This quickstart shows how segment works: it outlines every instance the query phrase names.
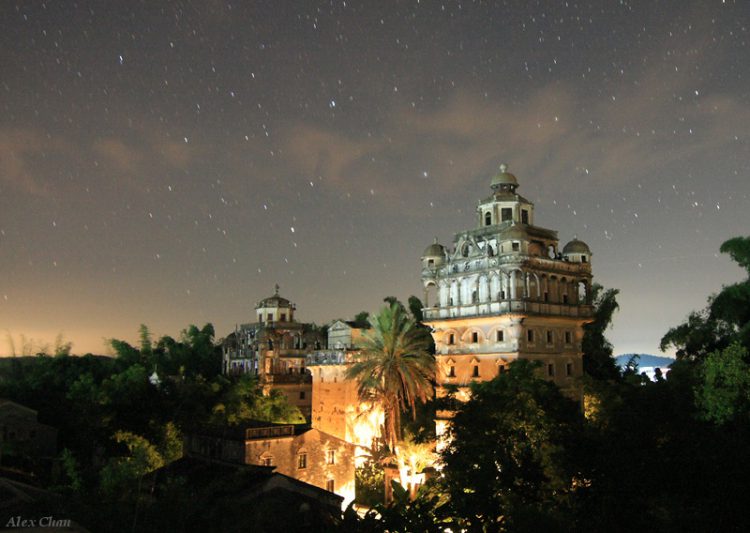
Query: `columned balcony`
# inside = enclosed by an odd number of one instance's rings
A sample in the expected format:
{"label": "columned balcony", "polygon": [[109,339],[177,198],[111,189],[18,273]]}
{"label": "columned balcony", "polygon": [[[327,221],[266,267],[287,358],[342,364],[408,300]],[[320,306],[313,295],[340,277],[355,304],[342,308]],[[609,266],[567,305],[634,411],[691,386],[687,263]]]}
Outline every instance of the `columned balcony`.
{"label": "columned balcony", "polygon": [[427,308],[423,310],[425,321],[441,319],[492,316],[507,314],[521,314],[570,317],[587,319],[593,317],[593,306],[589,305],[556,303],[522,300],[506,300],[465,305],[459,305]]}

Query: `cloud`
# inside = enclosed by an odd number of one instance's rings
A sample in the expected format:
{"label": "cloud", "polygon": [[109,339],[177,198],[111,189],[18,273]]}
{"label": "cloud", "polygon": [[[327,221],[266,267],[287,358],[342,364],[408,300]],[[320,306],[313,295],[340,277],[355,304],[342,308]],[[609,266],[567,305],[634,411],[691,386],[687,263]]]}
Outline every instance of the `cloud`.
{"label": "cloud", "polygon": [[17,192],[34,196],[49,196],[54,182],[45,170],[46,162],[69,152],[70,148],[69,144],[59,139],[54,139],[30,129],[18,128],[0,129],[0,183]]}
{"label": "cloud", "polygon": [[[689,76],[678,76],[666,84],[661,68],[648,69],[638,82],[617,87],[616,95],[603,92],[592,96],[591,88],[557,82],[537,89],[521,100],[477,98],[467,89],[440,107],[426,111],[396,106],[389,110],[378,135],[352,135],[327,127],[307,123],[295,125],[286,132],[285,150],[292,172],[323,177],[328,186],[363,192],[372,188],[387,191],[386,197],[416,195],[426,187],[438,194],[451,195],[476,179],[489,179],[499,162],[506,161],[521,179],[532,178],[541,186],[576,186],[580,188],[605,188],[645,180],[658,180],[661,175],[679,173],[687,162],[697,162],[697,173],[706,171],[700,162],[714,159],[721,150],[733,151],[734,135],[743,131],[750,118],[750,106],[726,94],[696,95]],[[419,179],[423,171],[429,172],[429,181]]]}

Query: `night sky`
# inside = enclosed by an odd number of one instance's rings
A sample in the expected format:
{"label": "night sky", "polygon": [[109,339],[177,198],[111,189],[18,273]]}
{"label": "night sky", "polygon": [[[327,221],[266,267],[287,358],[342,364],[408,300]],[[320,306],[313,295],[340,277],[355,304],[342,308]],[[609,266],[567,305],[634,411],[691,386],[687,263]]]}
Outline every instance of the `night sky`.
{"label": "night sky", "polygon": [[519,193],[536,203],[536,224],[559,231],[561,246],[575,236],[590,244],[595,282],[620,289],[621,309],[609,334],[617,352],[656,352],[660,337],[726,283],[741,279],[742,271],[717,249],[726,238],[750,234],[750,2],[729,0],[516,2],[346,1],[128,2],[1,2],[0,7],[0,353],[8,353],[7,334],[51,342],[61,331],[77,353],[105,353],[104,337],[136,341],[139,324],[146,323],[156,335],[176,335],[189,324],[214,323],[219,338],[253,317],[255,303],[281,285],[281,294],[297,303],[299,320],[321,323],[380,308],[383,296],[421,296],[420,255],[435,236],[448,245],[454,233],[474,226],[476,200],[488,196],[491,177],[503,161],[520,181]]}

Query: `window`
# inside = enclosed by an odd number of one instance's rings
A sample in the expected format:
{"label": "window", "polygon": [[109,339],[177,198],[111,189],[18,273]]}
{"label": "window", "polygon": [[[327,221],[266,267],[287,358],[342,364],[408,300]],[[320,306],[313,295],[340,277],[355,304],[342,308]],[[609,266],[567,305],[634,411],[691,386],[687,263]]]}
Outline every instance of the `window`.
{"label": "window", "polygon": [[475,289],[472,293],[472,303],[477,303],[478,301],[478,294],[476,290]]}
{"label": "window", "polygon": [[428,262],[428,266],[434,266],[434,261],[433,259],[429,259]]}
{"label": "window", "polygon": [[473,365],[472,373],[472,377],[479,377],[479,366],[477,365]]}
{"label": "window", "polygon": [[496,333],[496,341],[499,342],[503,342],[504,340],[504,333],[502,330],[498,330]]}
{"label": "window", "polygon": [[490,226],[491,224],[491,212],[486,212],[485,215],[485,226]]}
{"label": "window", "polygon": [[587,263],[587,257],[586,255],[582,255],[581,258],[582,263]]}
{"label": "window", "polygon": [[327,464],[331,465],[335,464],[335,451],[333,450],[328,450],[327,455]]}
{"label": "window", "polygon": [[326,483],[326,490],[330,492],[334,492],[335,484],[333,479],[329,479]]}
{"label": "window", "polygon": [[512,208],[502,208],[501,211],[501,218],[502,222],[512,220]]}
{"label": "window", "polygon": [[455,342],[455,338],[454,334],[450,333],[448,337],[448,343],[449,345],[453,345]]}
{"label": "window", "polygon": [[499,299],[504,300],[506,299],[506,292],[505,290],[501,290],[499,294]]}
{"label": "window", "polygon": [[270,456],[265,456],[267,457],[263,457],[262,460],[263,466],[267,466],[268,467],[273,466],[273,458]]}
{"label": "window", "polygon": [[280,321],[284,322],[285,320],[286,322],[286,315],[285,313],[281,313],[280,317]]}
{"label": "window", "polygon": [[572,376],[573,370],[573,364],[571,363],[566,363],[566,375],[568,376]]}
{"label": "window", "polygon": [[518,242],[513,242],[512,245],[512,251],[520,251],[520,243]]}
{"label": "window", "polygon": [[305,453],[299,453],[297,459],[298,457],[297,465],[298,469],[305,469],[307,466],[307,454]]}
{"label": "window", "polygon": [[258,322],[262,322],[262,314],[258,314]]}
{"label": "window", "polygon": [[299,394],[299,399],[301,400],[305,400],[306,396],[306,392],[304,391],[300,391]]}
{"label": "window", "polygon": [[546,302],[544,303],[549,302],[549,294],[546,290],[543,295],[543,301]]}
{"label": "window", "polygon": [[547,365],[547,375],[550,377],[554,377],[555,373],[555,368],[553,363],[551,363]]}
{"label": "window", "polygon": [[499,364],[498,367],[498,374],[501,375],[505,373],[506,369],[505,364]]}
{"label": "window", "polygon": [[553,342],[553,333],[551,330],[547,330],[546,335],[547,344],[552,344]]}
{"label": "window", "polygon": [[478,333],[476,332],[472,332],[471,337],[472,341],[470,342],[474,343],[478,343]]}
{"label": "window", "polygon": [[527,329],[527,340],[529,343],[533,343],[534,341],[534,331],[529,329],[528,331]]}
{"label": "window", "polygon": [[571,344],[571,333],[570,331],[566,331],[565,334],[565,343],[567,344]]}
{"label": "window", "polygon": [[451,378],[455,377],[455,366],[451,365],[449,368],[448,377],[452,377]]}
{"label": "window", "polygon": [[268,313],[267,316],[267,321],[273,321],[273,315],[272,313]]}
{"label": "window", "polygon": [[567,294],[563,294],[562,297],[563,304],[567,304],[569,303],[568,296]]}
{"label": "window", "polygon": [[521,212],[521,222],[524,224],[528,224],[529,222],[529,214],[528,210],[524,209]]}

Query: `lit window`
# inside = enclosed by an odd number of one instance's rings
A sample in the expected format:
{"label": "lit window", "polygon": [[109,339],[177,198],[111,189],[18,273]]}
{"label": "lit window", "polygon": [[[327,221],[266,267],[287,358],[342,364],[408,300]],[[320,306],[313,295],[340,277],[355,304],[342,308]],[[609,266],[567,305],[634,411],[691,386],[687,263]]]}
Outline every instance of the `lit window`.
{"label": "lit window", "polygon": [[307,466],[307,454],[305,453],[300,453],[298,456],[298,469],[305,469]]}
{"label": "lit window", "polygon": [[498,330],[496,333],[496,338],[497,342],[503,342],[504,340],[504,333],[502,330]]}
{"label": "lit window", "polygon": [[327,462],[330,466],[331,465],[335,464],[335,451],[333,450],[328,450],[327,455]]}

